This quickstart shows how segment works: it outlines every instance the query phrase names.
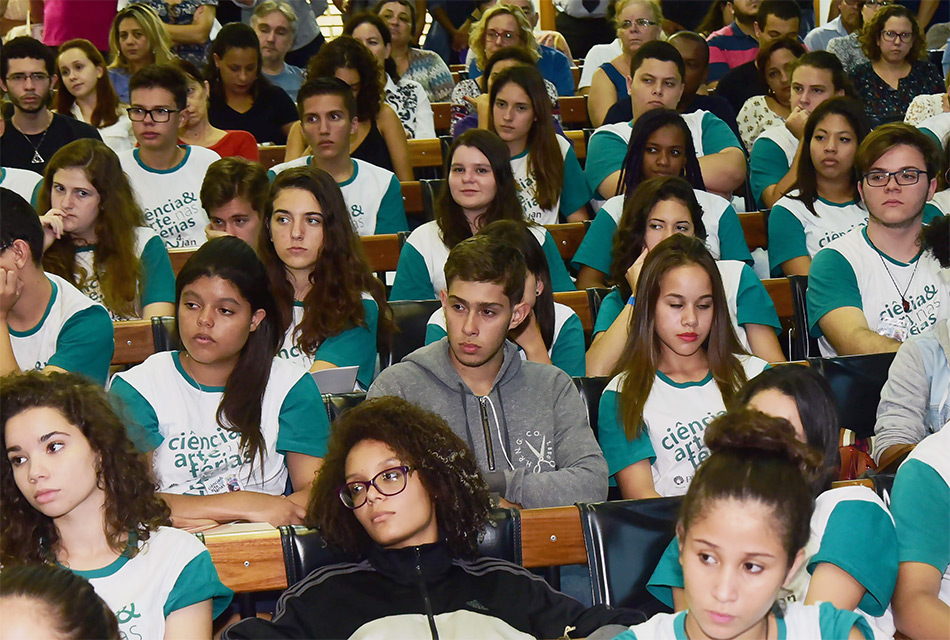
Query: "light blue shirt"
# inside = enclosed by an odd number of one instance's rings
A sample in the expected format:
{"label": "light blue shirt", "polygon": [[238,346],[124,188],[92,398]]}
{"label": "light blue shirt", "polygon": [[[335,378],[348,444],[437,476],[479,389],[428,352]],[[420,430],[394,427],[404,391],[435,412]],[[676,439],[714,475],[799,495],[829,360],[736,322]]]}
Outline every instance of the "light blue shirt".
{"label": "light blue shirt", "polygon": [[809,51],[822,50],[827,50],[828,43],[834,38],[848,35],[848,32],[843,25],[839,15],[838,17],[824,25],[814,28],[805,36],[804,43]]}

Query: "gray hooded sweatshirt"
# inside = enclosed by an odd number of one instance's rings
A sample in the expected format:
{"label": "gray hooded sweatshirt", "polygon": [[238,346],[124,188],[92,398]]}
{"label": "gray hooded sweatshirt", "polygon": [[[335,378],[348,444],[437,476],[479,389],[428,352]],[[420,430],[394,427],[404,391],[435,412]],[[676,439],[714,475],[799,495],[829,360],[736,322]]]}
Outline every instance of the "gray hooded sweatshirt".
{"label": "gray hooded sweatshirt", "polygon": [[400,397],[442,416],[457,435],[469,444],[492,491],[498,492],[507,500],[529,508],[564,506],[585,501],[606,500],[608,481],[606,461],[588,423],[584,405],[570,377],[557,367],[522,360],[515,344],[505,341],[503,363],[487,396],[476,396],[462,380],[450,361],[448,339],[444,338],[409,354],[403,361],[384,370],[370,387],[367,398],[391,395]]}

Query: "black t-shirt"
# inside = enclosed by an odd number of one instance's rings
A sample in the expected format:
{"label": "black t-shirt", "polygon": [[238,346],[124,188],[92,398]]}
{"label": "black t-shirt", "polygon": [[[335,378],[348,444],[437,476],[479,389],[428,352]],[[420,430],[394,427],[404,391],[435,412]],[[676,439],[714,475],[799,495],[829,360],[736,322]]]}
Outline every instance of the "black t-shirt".
{"label": "black t-shirt", "polygon": [[[96,128],[71,117],[54,113],[52,122],[45,133],[26,136],[12,125],[10,120],[6,118],[4,135],[0,139],[0,163],[5,167],[25,169],[43,174],[47,164],[58,149],[75,140],[83,138],[102,140]],[[37,152],[44,162],[38,163],[32,162]]]}
{"label": "black t-shirt", "polygon": [[715,91],[716,96],[726,99],[733,108],[737,114],[749,98],[760,95],[767,95],[768,89],[760,80],[758,70],[752,60],[750,62],[740,65],[728,71],[720,80]]}
{"label": "black t-shirt", "polygon": [[227,105],[225,98],[222,94],[213,93],[209,101],[208,115],[210,123],[215,127],[226,130],[242,130],[251,133],[259,144],[269,142],[279,145],[286,144],[286,136],[280,127],[299,120],[296,106],[289,96],[281,89],[264,80],[261,84],[260,92],[250,109],[244,113],[239,113]]}

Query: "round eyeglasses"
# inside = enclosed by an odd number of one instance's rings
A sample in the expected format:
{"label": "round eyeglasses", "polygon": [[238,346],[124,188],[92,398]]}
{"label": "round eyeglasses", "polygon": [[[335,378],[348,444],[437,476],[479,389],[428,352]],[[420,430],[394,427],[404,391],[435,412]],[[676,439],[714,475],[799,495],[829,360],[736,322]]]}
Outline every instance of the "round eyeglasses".
{"label": "round eyeglasses", "polygon": [[338,495],[345,506],[350,509],[357,509],[366,503],[370,486],[375,487],[379,493],[385,496],[394,496],[407,489],[408,475],[412,470],[411,466],[403,465],[381,471],[369,481],[355,481],[347,483],[339,488]]}
{"label": "round eyeglasses", "polygon": [[918,183],[921,174],[928,174],[925,170],[909,168],[892,172],[876,171],[871,171],[865,174],[864,178],[868,186],[875,187],[885,187],[893,176],[897,184],[901,186],[910,186]]}

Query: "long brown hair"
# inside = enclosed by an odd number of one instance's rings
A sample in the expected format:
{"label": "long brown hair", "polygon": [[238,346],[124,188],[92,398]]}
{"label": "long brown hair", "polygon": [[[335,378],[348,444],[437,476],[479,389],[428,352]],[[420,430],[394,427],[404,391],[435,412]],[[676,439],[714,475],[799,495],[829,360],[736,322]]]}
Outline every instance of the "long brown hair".
{"label": "long brown hair", "polygon": [[171,51],[172,42],[161,20],[152,8],[143,4],[131,4],[117,13],[112,23],[109,35],[110,51],[112,59],[109,68],[121,69],[130,73],[129,63],[122,52],[119,40],[119,33],[121,22],[128,18],[134,19],[147,37],[154,64],[170,64],[177,58]]}
{"label": "long brown hair", "polygon": [[656,309],[663,278],[676,267],[696,265],[706,271],[712,283],[713,315],[711,330],[702,347],[707,355],[710,369],[727,405],[746,381],[745,371],[736,354],[746,354],[733,329],[718,267],[701,239],[675,234],[656,245],[646,258],[637,288],[636,302],[630,322],[628,336],[616,373],[626,373],[621,385],[618,410],[628,439],[632,440],[639,436],[643,427],[643,411],[651,391],[660,360],[661,347],[656,331]]}
{"label": "long brown hair", "polygon": [[93,279],[98,281],[105,306],[117,316],[134,317],[137,313],[136,304],[141,282],[142,271],[140,258],[136,253],[136,227],[145,226],[144,216],[115,153],[101,141],[83,138],[69,143],[56,152],[46,167],[43,186],[38,196],[38,209],[45,214],[51,207],[51,192],[55,173],[61,169],[80,168],[100,196],[99,213],[95,223],[96,242],[93,263],[93,273],[87,274],[76,262],[76,246],[71,238],[65,235],[54,241],[43,257],[44,269],[61,276],[80,288]]}
{"label": "long brown hair", "polygon": [[[106,63],[102,55],[89,40],[81,39],[74,39],[63,43],[59,48],[59,56],[71,49],[81,49],[92,65],[102,70],[102,75],[97,79],[96,88],[96,106],[91,115],[89,124],[97,128],[114,125],[118,120],[118,113],[119,99],[107,72]],[[65,115],[69,115],[76,98],[62,85],[57,92],[56,111]],[[59,60],[57,56],[57,69]]]}
{"label": "long brown hair", "polygon": [[392,313],[386,300],[385,288],[371,271],[363,251],[361,240],[353,229],[341,189],[327,172],[311,167],[297,167],[280,173],[273,183],[265,209],[259,247],[261,258],[266,267],[279,312],[282,331],[286,333],[293,323],[294,289],[287,276],[286,268],[276,252],[270,230],[274,199],[284,189],[300,189],[312,194],[319,204],[323,215],[323,243],[316,262],[309,276],[310,288],[303,301],[304,311],[303,317],[295,332],[295,341],[304,353],[313,355],[322,341],[353,326],[365,326],[365,315],[361,294],[368,291],[376,301],[379,311],[377,334],[387,338],[393,328]]}

